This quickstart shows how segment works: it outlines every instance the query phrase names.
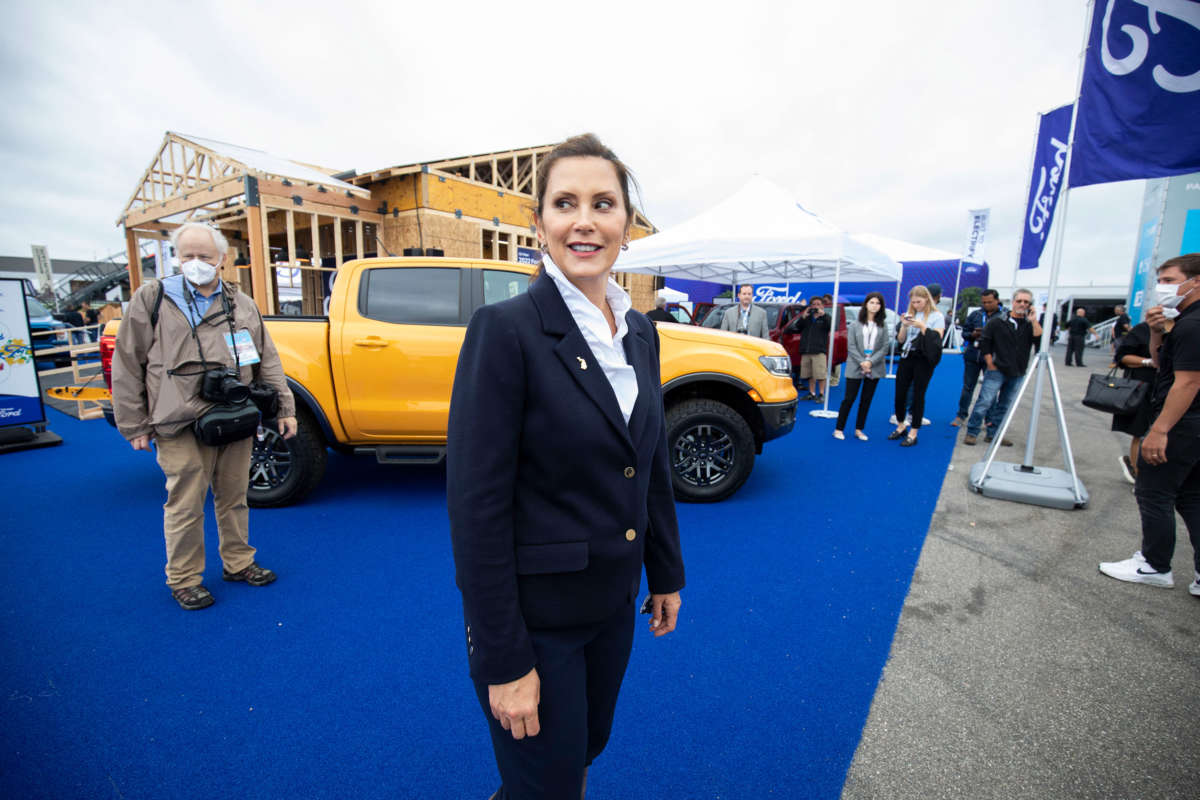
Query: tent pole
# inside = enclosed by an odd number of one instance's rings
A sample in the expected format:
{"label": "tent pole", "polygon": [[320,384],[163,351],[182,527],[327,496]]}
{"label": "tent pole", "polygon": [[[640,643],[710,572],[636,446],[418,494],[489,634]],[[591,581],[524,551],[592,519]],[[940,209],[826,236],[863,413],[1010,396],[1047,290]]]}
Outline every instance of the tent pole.
{"label": "tent pole", "polygon": [[[895,347],[895,333],[888,330],[889,342],[888,373],[885,376],[886,379],[896,379],[897,375],[893,370],[894,365]],[[903,273],[903,267],[902,265],[901,279],[897,281],[895,299],[893,310],[899,315],[899,303]]]}
{"label": "tent pole", "polygon": [[836,261],[832,308],[831,325],[828,343],[826,378],[825,384],[823,408],[809,412],[811,416],[825,418],[837,418],[837,412],[829,411],[829,400],[831,381],[833,370],[833,355],[834,345],[837,329],[837,321],[840,281],[840,273],[844,238],[844,234],[839,239]]}
{"label": "tent pole", "polygon": [[948,321],[946,333],[943,342],[943,346],[946,347],[947,337],[951,347],[960,347],[955,341],[956,337],[954,333],[955,317],[955,313],[957,309],[957,303],[961,282],[961,278],[963,259],[960,257],[958,261],[958,267],[950,317]]}

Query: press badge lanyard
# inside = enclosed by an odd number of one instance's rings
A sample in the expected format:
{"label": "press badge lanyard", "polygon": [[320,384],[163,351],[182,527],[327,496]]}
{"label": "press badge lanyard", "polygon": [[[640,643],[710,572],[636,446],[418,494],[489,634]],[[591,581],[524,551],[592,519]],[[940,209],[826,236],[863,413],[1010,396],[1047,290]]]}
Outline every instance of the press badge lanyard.
{"label": "press badge lanyard", "polygon": [[[188,315],[189,328],[198,350],[203,370],[207,372],[209,368],[203,352],[196,328],[199,323],[192,324],[193,315],[201,324],[207,318],[202,318],[194,301],[193,290],[187,283],[185,278],[184,289],[184,295],[191,314]],[[221,300],[226,322],[230,330],[230,345],[235,361],[235,367],[240,375],[240,361],[236,341],[236,335],[233,321],[234,317],[226,292],[222,286]]]}

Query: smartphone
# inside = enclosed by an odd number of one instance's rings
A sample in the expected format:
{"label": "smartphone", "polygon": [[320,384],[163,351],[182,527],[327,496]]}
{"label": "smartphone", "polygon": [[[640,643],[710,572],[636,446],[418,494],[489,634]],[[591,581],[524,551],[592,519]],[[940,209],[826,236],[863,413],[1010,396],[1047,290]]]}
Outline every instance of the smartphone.
{"label": "smartphone", "polygon": [[642,614],[651,614],[653,606],[651,596],[648,594],[641,606],[639,613]]}

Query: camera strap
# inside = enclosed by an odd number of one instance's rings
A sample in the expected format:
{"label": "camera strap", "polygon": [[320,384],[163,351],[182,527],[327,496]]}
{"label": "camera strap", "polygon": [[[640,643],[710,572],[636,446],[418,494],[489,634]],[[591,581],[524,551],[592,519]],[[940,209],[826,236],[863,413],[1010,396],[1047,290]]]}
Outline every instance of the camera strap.
{"label": "camera strap", "polygon": [[[184,278],[184,296],[190,312],[184,315],[187,320],[192,337],[196,344],[202,367],[201,373],[180,373],[173,370],[168,370],[168,374],[176,375],[201,374],[208,371],[210,367],[204,355],[197,331],[198,324],[208,321],[214,317],[202,318],[193,297],[193,289]],[[234,306],[227,297],[227,288],[222,281],[220,297],[226,322],[229,328],[231,342],[236,342],[233,310]],[[236,368],[240,374],[240,360],[235,343],[232,349]],[[200,322],[193,325],[193,318]]]}

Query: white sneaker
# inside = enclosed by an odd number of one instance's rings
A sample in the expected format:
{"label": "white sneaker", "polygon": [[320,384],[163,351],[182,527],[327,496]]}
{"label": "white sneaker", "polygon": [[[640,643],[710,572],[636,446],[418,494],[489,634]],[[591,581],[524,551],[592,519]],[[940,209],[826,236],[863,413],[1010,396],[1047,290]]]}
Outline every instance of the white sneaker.
{"label": "white sneaker", "polygon": [[835,429],[833,432],[833,436],[835,439],[844,440],[844,435],[843,431]]}
{"label": "white sneaker", "polygon": [[1139,550],[1131,558],[1117,562],[1103,562],[1099,564],[1099,571],[1115,579],[1127,582],[1142,583],[1163,588],[1172,588],[1174,584],[1171,571],[1163,573],[1155,571],[1146,561]]}
{"label": "white sneaker", "polygon": [[862,441],[866,441],[870,438],[866,434],[861,431],[855,431],[855,437]]}
{"label": "white sneaker", "polygon": [[1187,587],[1191,595],[1200,597],[1200,572],[1195,572],[1195,580]]}
{"label": "white sneaker", "polygon": [[898,425],[898,422],[896,417],[894,413],[889,417],[889,423],[893,425]]}
{"label": "white sneaker", "polygon": [[922,426],[927,426],[931,425],[931,421],[928,418],[922,417]]}

